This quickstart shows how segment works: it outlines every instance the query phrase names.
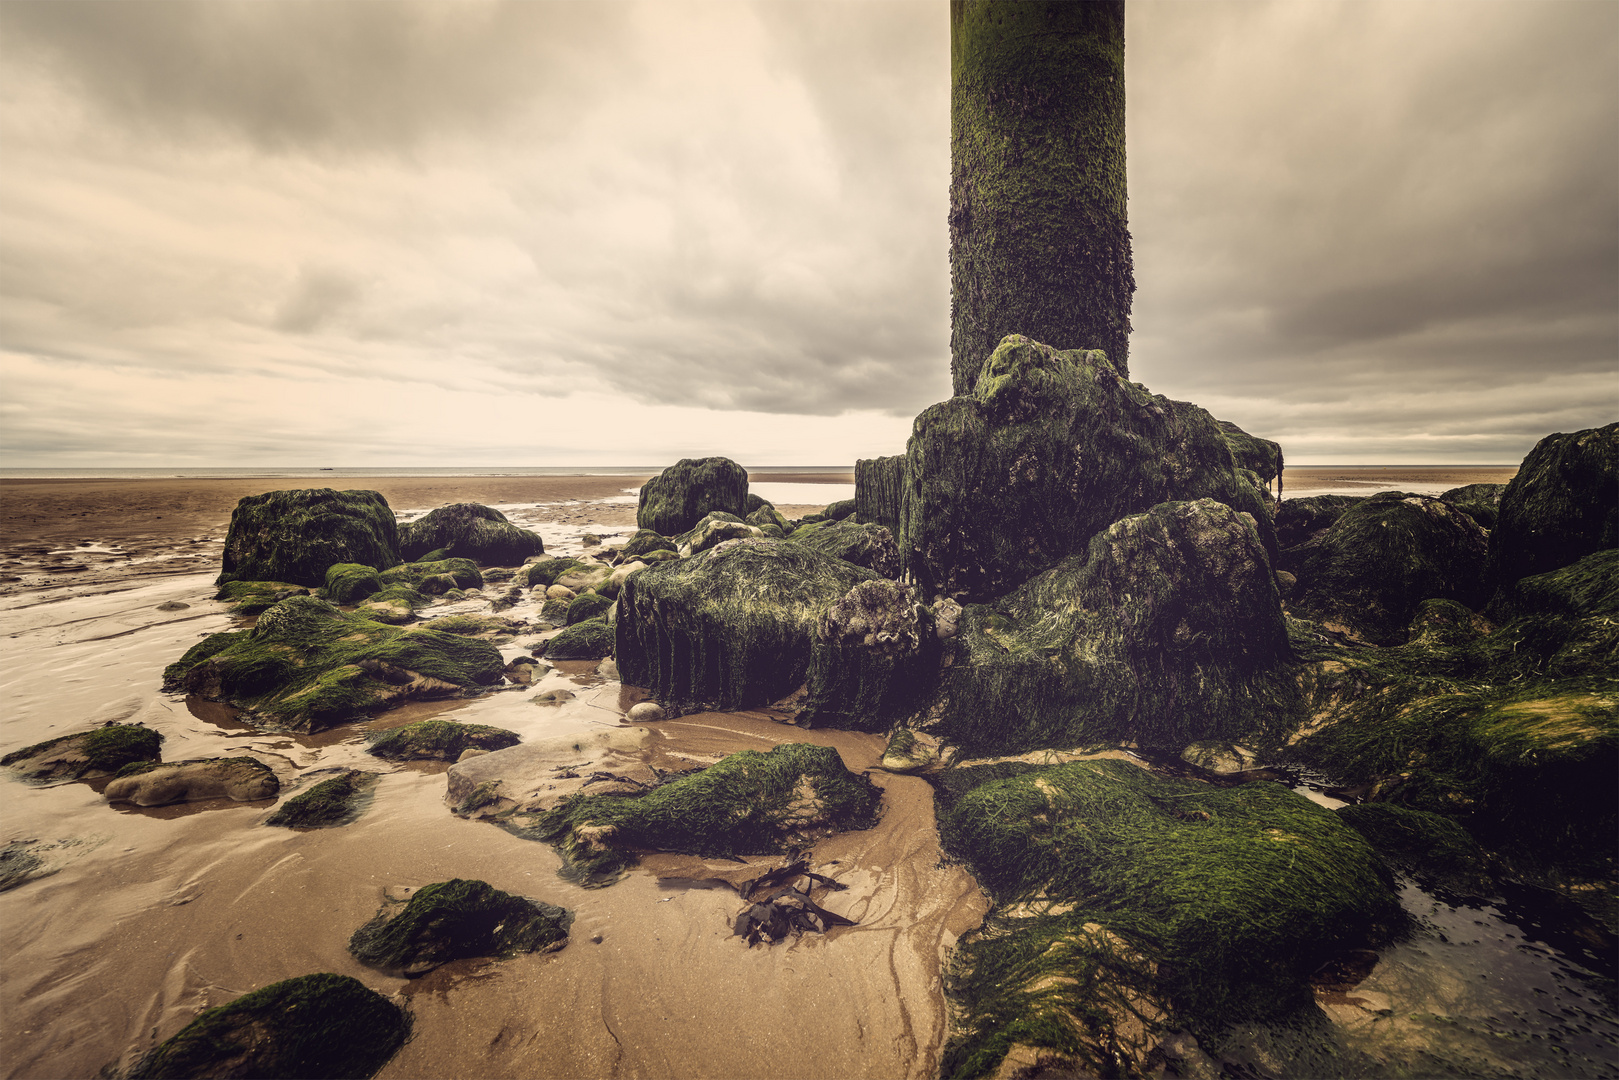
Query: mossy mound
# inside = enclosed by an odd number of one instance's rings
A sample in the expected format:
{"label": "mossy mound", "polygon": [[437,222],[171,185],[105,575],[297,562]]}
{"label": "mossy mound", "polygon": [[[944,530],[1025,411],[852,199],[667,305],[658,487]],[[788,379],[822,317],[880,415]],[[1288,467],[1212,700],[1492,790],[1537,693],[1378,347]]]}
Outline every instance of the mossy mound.
{"label": "mossy mound", "polygon": [[654,551],[676,551],[677,546],[674,542],[654,531],[643,528],[634,533],[622,548],[622,554],[625,559],[633,559]]}
{"label": "mossy mound", "polygon": [[549,624],[553,627],[566,625],[567,610],[570,600],[562,598],[554,598],[545,600],[542,606],[540,615],[541,621]]}
{"label": "mossy mound", "polygon": [[[928,597],[940,594],[983,603],[1002,595],[1064,558],[1084,550],[1092,537],[1119,519],[1167,501],[1210,498],[1229,504],[1253,501],[1237,483],[1229,448],[1213,416],[1194,406],[1161,398],[1125,378],[1100,352],[1080,350],[1063,352],[1012,334],[984,362],[974,393],[929,407],[916,418],[907,453],[899,545],[909,573]],[[1269,531],[1268,515],[1256,527]]]}
{"label": "mossy mound", "polygon": [[369,596],[357,606],[354,613],[390,625],[401,625],[414,620],[417,611],[431,604],[430,598],[408,586],[395,584],[388,586]]}
{"label": "mossy mound", "polygon": [[926,714],[925,730],[975,756],[1128,741],[1175,754],[1188,743],[1209,739],[1236,741],[1276,733],[1296,722],[1301,712],[1290,666],[1293,657],[1271,567],[1251,517],[1207,499],[1164,504],[1120,521],[1092,539],[1088,554],[1067,559],[992,605],[967,605],[961,614],[959,635],[946,643],[949,656],[940,702]]}
{"label": "mossy mound", "polygon": [[678,710],[747,708],[776,701],[805,684],[820,615],[859,583],[877,578],[872,572],[788,541],[752,539],[728,542],[689,559],[650,567],[626,579],[618,601],[616,656],[624,683],[647,688],[660,703]]}
{"label": "mossy mound", "polygon": [[660,850],[710,856],[770,854],[833,832],[869,827],[875,820],[881,793],[866,779],[847,770],[835,749],[807,744],[780,744],[767,752],[743,751],[726,757],[706,769],[673,777],[642,795],[576,795],[557,808],[524,823],[505,823],[523,835],[555,844],[564,861],[562,875],[591,887],[610,884],[635,862],[635,850]]}
{"label": "mossy mound", "polygon": [[1311,646],[1303,683],[1315,718],[1291,750],[1299,760],[1367,793],[1368,798],[1444,815],[1458,822],[1484,844],[1526,867],[1558,866],[1583,876],[1612,872],[1612,837],[1619,826],[1611,780],[1619,771],[1619,552],[1599,552],[1558,571],[1517,581],[1510,591],[1509,620],[1486,635],[1482,624],[1459,606],[1425,605],[1406,645],[1378,650]]}
{"label": "mossy mound", "polygon": [[1491,890],[1488,856],[1476,840],[1451,818],[1387,803],[1366,803],[1339,808],[1336,812],[1341,820],[1362,835],[1391,864],[1415,874],[1425,881],[1453,891],[1477,894]]}
{"label": "mossy mound", "polygon": [[375,774],[354,770],[345,770],[337,776],[320,782],[282,803],[264,823],[268,826],[305,829],[337,827],[351,823],[359,817],[378,778]]}
{"label": "mossy mound", "polygon": [[746,471],[735,462],[722,456],[698,459],[683,459],[649,480],[640,490],[637,513],[637,526],[670,537],[689,531],[706,515],[717,510],[740,518],[746,511],[748,480]]}
{"label": "mossy mound", "polygon": [[369,1078],[382,1068],[408,1039],[411,1026],[409,1014],[353,977],[323,973],[288,979],[251,992],[226,1005],[207,1010],[136,1064],[130,1080],[237,1077],[318,1078]]}
{"label": "mossy mound", "polygon": [[1278,504],[1274,519],[1279,547],[1283,550],[1294,548],[1325,533],[1349,508],[1363,502],[1367,496],[1333,495],[1321,495],[1283,500]]}
{"label": "mossy mound", "polygon": [[945,1075],[976,1076],[993,1067],[1013,1042],[1074,1054],[1076,1033],[1060,1012],[1083,1018],[1109,1003],[1086,998],[1092,989],[1107,986],[1171,1004],[1177,1021],[1205,1029],[1244,1019],[1272,1016],[1310,1001],[1307,979],[1323,962],[1347,947],[1370,944],[1405,923],[1390,876],[1368,843],[1325,808],[1272,782],[1222,788],[1159,777],[1129,762],[1092,760],[1042,767],[1014,764],[950,770],[940,777],[939,820],[944,850],[965,860],[998,905],[986,931],[958,947],[948,985],[963,1022],[946,1055]]}
{"label": "mossy mound", "polygon": [[557,578],[568,571],[584,566],[584,563],[570,557],[552,557],[538,560],[527,565],[524,569],[526,576],[523,580],[529,587],[548,587],[556,583]]}
{"label": "mossy mound", "polygon": [[819,615],[811,652],[806,702],[794,722],[807,726],[883,732],[924,706],[937,688],[940,650],[932,612],[918,603],[909,590],[894,581],[879,579],[860,582]]}
{"label": "mossy mound", "polygon": [[616,638],[614,628],[603,618],[592,618],[573,624],[546,643],[544,655],[549,659],[566,660],[595,660],[615,654]]}
{"label": "mossy mound", "polygon": [[0,757],[0,767],[10,768],[23,780],[41,782],[92,777],[114,774],[130,763],[158,760],[163,735],[138,724],[109,724],[92,730],[58,737],[28,746]]}
{"label": "mossy mound", "polygon": [[1600,428],[1546,436],[1529,452],[1501,498],[1497,526],[1491,531],[1485,580],[1492,591],[1522,578],[1557,570],[1598,551],[1619,547],[1619,422]]}
{"label": "mossy mound", "polygon": [[536,534],[512,523],[498,510],[477,503],[458,503],[434,509],[421,518],[399,527],[400,556],[407,561],[421,560],[431,553],[438,559],[463,558],[488,566],[518,566],[531,556],[544,554],[543,540]]}
{"label": "mossy mound", "polygon": [[285,582],[261,581],[231,581],[221,584],[213,599],[228,602],[232,615],[247,616],[259,614],[283,600],[293,596],[309,595],[309,589]]}
{"label": "mossy mound", "polygon": [[467,637],[502,635],[511,635],[522,625],[500,617],[464,613],[443,616],[431,619],[425,627],[438,632]]}
{"label": "mossy mound", "polygon": [[480,880],[454,879],[423,886],[407,902],[386,904],[378,914],[352,935],[348,949],[360,962],[392,973],[415,977],[451,960],[489,956],[506,958],[522,953],[557,951],[565,946],[574,916],[570,910],[499,891]]}
{"label": "mossy mound", "polygon": [[345,562],[370,566],[390,566],[400,561],[396,518],[379,492],[304,489],[274,491],[241,499],[232,514],[223,556],[223,569],[217,584],[233,581],[287,582],[313,588],[323,585],[328,567]]}
{"label": "mossy mound", "polygon": [[830,521],[842,521],[855,515],[857,506],[854,499],[836,501],[827,505],[823,512],[824,519]]}
{"label": "mossy mound", "polygon": [[771,504],[765,503],[759,507],[749,512],[745,518],[745,522],[762,530],[768,530],[773,527],[780,532],[782,537],[794,531],[792,523]]}
{"label": "mossy mound", "polygon": [[1493,529],[1497,523],[1500,502],[1507,488],[1506,484],[1478,483],[1447,490],[1439,496],[1441,500],[1457,507],[1472,516],[1483,528]]}
{"label": "mossy mound", "polygon": [[598,593],[586,593],[576,597],[568,603],[565,619],[566,624],[570,626],[588,619],[603,618],[613,606],[614,600]]}
{"label": "mossy mound", "polygon": [[376,568],[355,564],[337,564],[327,569],[321,596],[335,604],[344,605],[354,604],[382,590],[383,584]]}
{"label": "mossy mound", "polygon": [[763,537],[762,530],[728,514],[712,513],[707,515],[691,530],[675,538],[681,557],[687,557],[708,550],[728,540],[746,539]]}
{"label": "mossy mound", "polygon": [[905,479],[905,455],[896,455],[882,458],[857,460],[855,467],[856,495],[856,516],[861,523],[884,526],[897,535],[901,527],[903,490]]}
{"label": "mossy mound", "polygon": [[1438,499],[1396,491],[1371,496],[1346,511],[1322,536],[1284,554],[1281,568],[1296,574],[1299,583],[1289,599],[1292,611],[1340,626],[1364,640],[1381,645],[1401,644],[1419,603],[1430,598],[1448,599],[1476,609],[1484,603],[1482,575],[1489,534],[1467,513]]}
{"label": "mossy mound", "polygon": [[243,721],[265,729],[310,732],[334,726],[412,698],[456,696],[471,688],[498,684],[505,663],[491,644],[425,628],[397,629],[357,614],[347,614],[315,597],[294,597],[266,611],[252,630],[210,636],[165,670],[165,687],[238,706]]}
{"label": "mossy mound", "polygon": [[1217,423],[1231,452],[1235,467],[1253,472],[1262,483],[1267,484],[1281,477],[1284,466],[1283,451],[1278,443],[1251,435],[1232,422],[1220,420]]}
{"label": "mossy mound", "polygon": [[789,541],[871,570],[884,578],[898,578],[902,570],[900,552],[890,530],[886,527],[847,520],[829,520],[805,526],[793,532]]}
{"label": "mossy mound", "polygon": [[366,753],[389,760],[435,760],[456,761],[466,749],[493,751],[516,745],[522,740],[516,733],[496,727],[439,720],[428,720],[405,725],[368,736]]}
{"label": "mossy mound", "polygon": [[413,588],[424,594],[441,594],[451,588],[481,588],[484,582],[482,574],[475,563],[465,557],[407,563],[391,567],[379,576],[385,586],[397,585]]}

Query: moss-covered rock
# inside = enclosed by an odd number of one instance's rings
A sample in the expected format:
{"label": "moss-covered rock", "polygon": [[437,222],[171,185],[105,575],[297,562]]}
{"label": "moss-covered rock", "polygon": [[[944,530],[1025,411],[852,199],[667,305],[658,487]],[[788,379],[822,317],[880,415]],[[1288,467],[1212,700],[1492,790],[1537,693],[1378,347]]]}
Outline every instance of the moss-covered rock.
{"label": "moss-covered rock", "polygon": [[327,569],[321,596],[334,603],[342,605],[354,604],[382,590],[383,584],[377,570],[373,567],[354,564],[337,564]]}
{"label": "moss-covered rock", "polygon": [[316,784],[283,802],[264,823],[268,826],[304,829],[339,827],[350,823],[360,816],[378,779],[376,774],[349,769]]}
{"label": "moss-covered rock", "polygon": [[564,860],[562,875],[587,885],[612,884],[635,859],[634,851],[651,849],[711,856],[729,856],[774,853],[832,832],[869,827],[874,821],[881,793],[867,780],[848,771],[834,748],[805,744],[780,744],[767,752],[741,751],[703,770],[674,777],[642,795],[579,795],[525,824],[511,821],[506,826],[532,838],[554,843]]}
{"label": "moss-covered rock", "polygon": [[597,562],[580,562],[574,566],[563,570],[555,579],[555,584],[560,585],[577,594],[600,588],[612,577],[614,568],[608,564]]}
{"label": "moss-covered rock", "polygon": [[1114,1025],[1131,1012],[1103,995],[1128,991],[1141,1004],[1173,1003],[1173,1021],[1205,1030],[1229,1022],[1274,1015],[1310,1001],[1307,979],[1321,964],[1345,948],[1375,943],[1405,922],[1390,877],[1369,845],[1330,811],[1272,782],[1225,788],[1159,777],[1129,762],[1084,760],[1044,767],[1014,764],[950,770],[938,777],[940,836],[946,851],[964,859],[997,903],[985,930],[959,945],[947,983],[963,1020],[945,1055],[944,1075],[983,1075],[1016,1043],[1080,1055],[1088,1019]]}
{"label": "moss-covered rock", "polygon": [[257,615],[277,603],[292,596],[309,595],[309,589],[285,582],[255,581],[231,581],[221,584],[213,599],[227,602],[230,606],[230,613],[239,616]]}
{"label": "moss-covered rock", "polygon": [[1492,592],[1521,578],[1547,573],[1569,565],[1590,554],[1619,546],[1619,422],[1600,428],[1546,436],[1530,451],[1500,499],[1498,522],[1490,535],[1485,582]]}
{"label": "moss-covered rock", "polygon": [[616,645],[614,628],[608,624],[605,618],[596,617],[575,623],[546,643],[544,655],[550,659],[565,660],[596,660],[615,654]]}
{"label": "moss-covered rock", "polygon": [[327,568],[342,563],[388,567],[400,561],[396,520],[385,499],[378,492],[305,489],[274,491],[241,499],[233,512],[225,544],[222,572],[217,583],[248,581],[287,582],[311,588],[323,585]]}
{"label": "moss-covered rock", "polygon": [[901,527],[903,492],[905,477],[905,455],[896,455],[882,458],[857,460],[855,466],[856,502],[856,516],[861,523],[884,526],[897,535]]}
{"label": "moss-covered rock", "polygon": [[1321,495],[1302,498],[1287,499],[1279,502],[1274,519],[1279,547],[1284,550],[1296,547],[1322,535],[1351,507],[1364,501],[1366,496],[1336,495]]}
{"label": "moss-covered rock", "polygon": [[899,549],[890,530],[883,526],[844,520],[828,519],[793,531],[790,541],[871,570],[886,578],[899,578],[902,569]]}
{"label": "moss-covered rock", "polygon": [[647,688],[660,703],[680,711],[702,708],[746,708],[776,701],[806,683],[820,616],[859,583],[877,578],[872,572],[788,541],[749,539],[728,542],[686,560],[651,567],[626,579],[618,601],[616,656],[624,683]]}
{"label": "moss-covered rock", "polygon": [[[1284,455],[1278,443],[1251,435],[1234,423],[1222,420],[1217,423],[1230,449],[1236,467],[1253,472],[1264,485],[1277,480],[1282,476],[1284,466]],[[1282,496],[1278,483],[1277,499]]]}
{"label": "moss-covered rock", "polygon": [[542,606],[540,617],[542,622],[548,623],[553,627],[565,626],[568,607],[571,599],[561,598],[552,598],[545,601]]}
{"label": "moss-covered rock", "polygon": [[395,584],[388,586],[369,596],[355,608],[356,614],[390,625],[402,625],[414,620],[416,612],[432,603],[430,598],[408,586]]}
{"label": "moss-covered rock", "polygon": [[789,534],[793,529],[792,523],[771,504],[765,503],[759,507],[749,512],[745,519],[745,523],[756,527],[762,530],[767,530],[773,527],[783,536]]}
{"label": "moss-covered rock", "polygon": [[917,602],[909,590],[894,581],[882,579],[858,582],[844,596],[821,612],[815,628],[804,708],[795,719],[801,725],[883,732],[927,703],[938,683],[939,644],[931,611]]}
{"label": "moss-covered rock", "polygon": [[1450,891],[1476,894],[1492,892],[1488,855],[1474,838],[1450,818],[1385,802],[1376,802],[1341,807],[1336,812],[1341,820],[1362,835],[1389,863]]}
{"label": "moss-covered rock", "polygon": [[280,791],[279,780],[267,765],[251,757],[192,759],[166,763],[152,761],[127,764],[103,790],[103,796],[110,802],[128,802],[145,807],[222,798],[243,802],[272,798]]}
{"label": "moss-covered rock", "polygon": [[165,687],[236,705],[244,722],[269,730],[317,731],[367,715],[409,699],[458,696],[468,689],[498,684],[504,664],[497,650],[486,642],[419,627],[398,630],[357,614],[347,614],[315,597],[294,597],[266,611],[253,629],[206,639],[165,670]]}
{"label": "moss-covered rock", "polygon": [[499,891],[479,880],[456,879],[427,885],[415,891],[407,902],[388,902],[376,916],[353,934],[348,949],[362,963],[393,973],[416,977],[452,960],[487,956],[507,958],[518,954],[555,951],[565,947],[574,915],[570,910]]}
{"label": "moss-covered rock", "polygon": [[855,515],[857,506],[854,499],[834,501],[828,504],[823,512],[826,520],[833,521],[842,521]]}
{"label": "moss-covered rock", "polygon": [[686,557],[706,551],[725,541],[761,537],[762,530],[730,516],[716,513],[705,516],[693,529],[677,538],[680,556]]}
{"label": "moss-covered rock", "polygon": [[401,557],[408,561],[420,560],[432,553],[439,559],[458,557],[491,566],[518,566],[530,557],[544,553],[543,541],[537,534],[511,523],[503,513],[490,507],[474,503],[457,503],[434,509],[421,518],[399,527],[399,542]]}
{"label": "moss-covered rock", "polygon": [[622,556],[627,559],[637,558],[654,551],[676,551],[677,545],[666,537],[649,529],[638,529],[622,547]]}
{"label": "moss-covered rock", "polygon": [[[1063,352],[1013,334],[985,359],[974,393],[932,406],[917,416],[908,446],[899,544],[909,573],[927,596],[943,594],[980,602],[999,597],[1063,558],[1084,551],[1092,536],[1121,518],[1167,501],[1210,498],[1248,510],[1254,496],[1237,481],[1228,445],[1214,417],[1194,406],[1161,398],[1130,382],[1100,352],[1078,350]],[[1267,515],[1255,523],[1264,536],[1271,528]]]}
{"label": "moss-covered rock", "polygon": [[[379,576],[385,586],[399,585],[414,588],[423,593],[434,595],[441,594],[449,588],[481,588],[484,582],[481,572],[475,563],[464,557],[407,563],[391,567]],[[446,579],[435,583],[434,579]]]}
{"label": "moss-covered rock", "polygon": [[461,613],[432,618],[425,626],[437,632],[467,637],[494,638],[505,639],[525,629],[525,624],[496,616]]}
{"label": "moss-covered rock", "polygon": [[333,974],[313,974],[285,980],[251,992],[226,1005],[207,1010],[136,1064],[130,1080],[197,1080],[221,1077],[369,1078],[379,1071],[407,1040],[411,1025],[408,1013],[352,977]]}
{"label": "moss-covered rock", "polygon": [[21,780],[40,782],[97,777],[114,774],[130,763],[158,760],[163,735],[140,724],[108,724],[89,731],[66,735],[28,746],[0,757],[0,767],[11,769]]}
{"label": "moss-covered rock", "polygon": [[597,593],[586,593],[576,597],[568,603],[565,619],[565,623],[570,626],[588,619],[606,618],[607,612],[613,607],[614,599]]}
{"label": "moss-covered rock", "polygon": [[1173,753],[1193,741],[1217,738],[1232,741],[1279,732],[1298,720],[1300,709],[1290,667],[1293,656],[1271,568],[1251,517],[1207,499],[1166,504],[1121,520],[1094,538],[1086,555],[1067,559],[992,605],[968,605],[961,614],[959,635],[945,643],[950,655],[940,702],[927,713],[925,729],[974,755],[1129,741]]}
{"label": "moss-covered rock", "polygon": [[1477,483],[1447,490],[1440,495],[1440,499],[1465,511],[1486,529],[1493,529],[1497,522],[1500,502],[1507,488],[1506,484],[1486,483]]}
{"label": "moss-covered rock", "polygon": [[515,733],[497,727],[440,720],[428,720],[405,725],[368,736],[366,752],[388,760],[435,760],[456,761],[466,749],[492,751],[516,745],[522,740]]}
{"label": "moss-covered rock", "polygon": [[640,490],[637,513],[637,526],[669,537],[689,531],[706,515],[714,511],[721,511],[740,518],[746,511],[748,480],[746,471],[735,462],[721,456],[698,459],[683,459],[649,480]]}
{"label": "moss-covered rock", "polygon": [[1489,536],[1468,513],[1432,497],[1389,491],[1372,496],[1350,508],[1320,537],[1284,554],[1281,567],[1297,575],[1298,583],[1290,598],[1290,607],[1301,614],[1338,626],[1369,642],[1386,645],[1401,643],[1420,602],[1432,598],[1450,599],[1470,608],[1482,607],[1484,599],[1481,575]]}

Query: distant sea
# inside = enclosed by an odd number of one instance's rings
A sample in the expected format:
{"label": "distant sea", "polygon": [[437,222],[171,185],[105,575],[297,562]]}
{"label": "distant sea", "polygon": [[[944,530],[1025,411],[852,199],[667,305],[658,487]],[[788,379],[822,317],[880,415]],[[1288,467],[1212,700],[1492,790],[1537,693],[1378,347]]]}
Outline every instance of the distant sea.
{"label": "distant sea", "polygon": [[[324,467],[127,468],[105,467],[69,468],[0,468],[0,479],[157,479],[172,478],[195,479],[301,479],[407,477],[639,476],[658,474],[670,463],[656,465],[547,467],[526,466],[444,467],[409,466],[401,467]],[[755,476],[800,473],[847,473],[853,470],[852,464],[841,465],[751,466],[746,471]]]}

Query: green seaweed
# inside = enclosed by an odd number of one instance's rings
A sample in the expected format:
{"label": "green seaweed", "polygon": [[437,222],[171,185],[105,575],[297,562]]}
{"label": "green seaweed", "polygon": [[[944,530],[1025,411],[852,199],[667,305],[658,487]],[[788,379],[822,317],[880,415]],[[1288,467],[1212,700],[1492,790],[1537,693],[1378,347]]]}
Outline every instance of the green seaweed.
{"label": "green seaweed", "polygon": [[376,775],[356,770],[346,770],[339,775],[321,782],[283,802],[265,822],[267,826],[308,829],[336,827],[348,824],[357,819],[363,809],[366,795],[377,780]]}
{"label": "green seaweed", "polygon": [[334,603],[342,605],[354,604],[382,590],[383,584],[376,569],[370,566],[345,563],[328,567],[321,595]]}
{"label": "green seaweed", "polygon": [[[1217,422],[1231,451],[1234,463],[1239,468],[1252,471],[1262,483],[1267,484],[1281,478],[1284,467],[1284,457],[1280,444],[1251,435],[1234,423],[1222,420]],[[1276,498],[1282,498],[1279,482]]]}
{"label": "green seaweed", "polygon": [[609,885],[636,861],[634,851],[648,849],[711,856],[731,856],[775,853],[829,832],[871,827],[877,814],[881,793],[865,778],[849,772],[834,748],[797,743],[779,745],[766,752],[743,751],[726,757],[705,769],[672,777],[642,795],[577,795],[545,814],[509,818],[501,823],[516,834],[555,844],[564,861],[560,874],[588,886]]}
{"label": "green seaweed", "polygon": [[412,587],[424,593],[445,591],[441,589],[422,588],[426,583],[435,578],[449,578],[448,587],[461,588],[481,588],[484,582],[482,574],[478,567],[472,560],[464,558],[449,558],[432,561],[422,561],[397,565],[381,573],[380,578],[384,586],[399,586]]}
{"label": "green seaweed", "polygon": [[82,762],[43,762],[37,771],[23,773],[24,779],[54,779],[77,778],[94,773],[116,773],[129,763],[152,761],[158,758],[163,735],[139,724],[109,724],[88,731],[58,737],[28,746],[0,757],[0,766],[9,767],[25,765],[33,759],[49,754],[60,756],[82,756]]}
{"label": "green seaweed", "polygon": [[544,554],[543,541],[537,534],[512,523],[498,510],[477,503],[457,503],[432,510],[420,519],[399,527],[400,556],[407,561],[434,559],[463,558],[490,566],[518,566],[531,556]]}
{"label": "green seaweed", "polygon": [[431,599],[408,586],[395,584],[386,587],[364,599],[355,610],[356,614],[391,625],[398,625],[411,622],[418,610],[431,604]]}
{"label": "green seaweed", "polygon": [[264,581],[228,581],[221,584],[214,595],[214,599],[229,603],[231,615],[249,616],[258,614],[284,599],[297,595],[309,595],[309,590],[301,586],[284,582]]}
{"label": "green seaweed", "polygon": [[891,531],[883,526],[844,520],[828,519],[822,522],[802,527],[793,532],[788,541],[871,570],[885,578],[899,578],[902,568],[900,553]]}
{"label": "green seaweed", "polygon": [[627,561],[654,551],[677,551],[677,545],[669,539],[652,530],[643,528],[634,533],[623,547],[622,554]]}
{"label": "green seaweed", "polygon": [[683,459],[649,480],[640,490],[636,526],[670,537],[689,531],[708,513],[721,510],[739,519],[745,513],[748,483],[747,473],[740,465],[722,456],[698,459]]}
{"label": "green seaweed", "polygon": [[614,599],[597,593],[584,593],[569,601],[565,617],[565,623],[570,626],[588,619],[605,618],[608,611],[612,610]]}
{"label": "green seaweed", "polygon": [[1478,893],[1491,891],[1489,857],[1477,841],[1451,818],[1384,802],[1344,806],[1336,810],[1340,820],[1358,832],[1392,864],[1455,892]]}
{"label": "green seaweed", "polygon": [[368,735],[366,753],[390,760],[437,760],[456,761],[466,749],[497,750],[517,745],[521,740],[517,734],[497,727],[440,720],[426,720]]}
{"label": "green seaweed", "polygon": [[571,625],[546,643],[544,655],[551,659],[574,660],[597,660],[614,654],[616,648],[615,631],[604,618],[592,618]]}
{"label": "green seaweed", "polygon": [[451,960],[489,956],[506,958],[523,953],[555,951],[565,946],[574,913],[563,908],[496,890],[481,880],[454,879],[422,886],[404,904],[390,904],[352,935],[348,949],[360,962],[390,972],[419,975]]}
{"label": "green seaweed", "polygon": [[240,499],[232,515],[223,553],[223,570],[216,583],[221,585],[233,581],[287,582],[311,588],[323,585],[327,569],[334,564],[350,563],[371,566],[390,566],[399,561],[397,522],[385,499],[375,491],[306,489],[273,491]]}
{"label": "green seaweed", "polygon": [[226,1076],[287,1078],[291,1080],[364,1080],[374,1075],[406,1043],[411,1027],[409,1014],[353,977],[324,973],[283,980],[242,996],[231,1003],[206,1011],[140,1061],[130,1074],[131,1080],[176,1080]]}
{"label": "green seaweed", "polygon": [[1546,436],[1530,451],[1500,499],[1497,524],[1491,533],[1484,575],[1487,590],[1504,588],[1519,578],[1543,574],[1565,567],[1588,555],[1619,546],[1619,426],[1618,422],[1603,427]]}
{"label": "green seaweed", "polygon": [[586,565],[570,557],[552,557],[535,561],[526,567],[526,584],[531,587],[548,587],[556,583],[556,579],[569,570]]}
{"label": "green seaweed", "polygon": [[1506,484],[1486,483],[1477,483],[1450,489],[1440,494],[1439,498],[1469,514],[1482,528],[1493,529],[1498,522],[1500,502],[1507,488]]}

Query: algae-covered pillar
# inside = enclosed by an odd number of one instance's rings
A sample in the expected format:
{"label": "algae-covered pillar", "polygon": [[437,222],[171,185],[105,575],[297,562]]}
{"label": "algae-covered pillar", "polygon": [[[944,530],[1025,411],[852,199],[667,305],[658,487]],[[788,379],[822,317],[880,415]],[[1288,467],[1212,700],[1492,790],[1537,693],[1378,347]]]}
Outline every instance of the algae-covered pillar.
{"label": "algae-covered pillar", "polygon": [[970,393],[981,364],[1005,335],[1019,333],[1061,349],[1101,349],[1126,376],[1130,309],[1134,283],[1126,209],[1124,0],[952,0],[952,167],[950,201],[952,288],[952,371],[955,394]]}

